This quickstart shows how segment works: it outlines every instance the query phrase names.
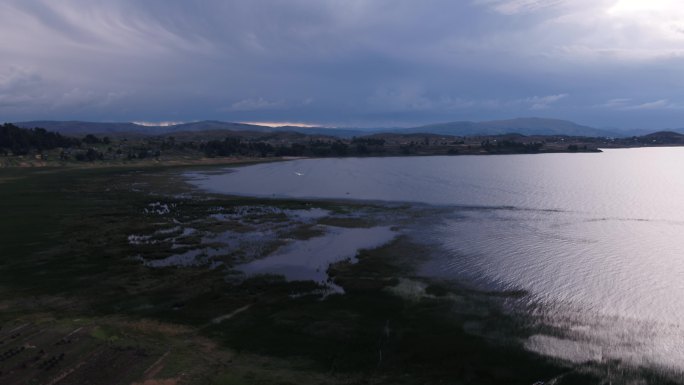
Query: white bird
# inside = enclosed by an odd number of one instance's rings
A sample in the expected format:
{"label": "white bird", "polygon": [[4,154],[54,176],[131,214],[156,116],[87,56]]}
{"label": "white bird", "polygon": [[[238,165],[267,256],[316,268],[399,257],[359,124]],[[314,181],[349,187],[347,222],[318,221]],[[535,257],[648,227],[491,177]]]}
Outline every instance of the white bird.
{"label": "white bird", "polygon": [[303,176],[304,174],[300,172],[293,172],[298,176]]}

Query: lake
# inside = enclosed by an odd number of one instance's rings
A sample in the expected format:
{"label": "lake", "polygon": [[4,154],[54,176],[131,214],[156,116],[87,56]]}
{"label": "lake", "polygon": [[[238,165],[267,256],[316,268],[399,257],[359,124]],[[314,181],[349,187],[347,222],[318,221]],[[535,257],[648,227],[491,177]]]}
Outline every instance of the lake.
{"label": "lake", "polygon": [[645,148],[606,150],[602,153],[484,156],[312,159],[254,165],[211,174],[189,174],[191,182],[205,190],[218,193],[279,198],[336,199],[417,203],[444,207],[430,228],[416,229],[415,235],[435,246],[437,256],[423,267],[423,273],[485,287],[528,291],[529,295],[514,306],[534,319],[563,330],[552,335],[534,335],[525,342],[527,349],[573,361],[620,359],[639,365],[654,366],[684,370],[684,156],[684,148]]}

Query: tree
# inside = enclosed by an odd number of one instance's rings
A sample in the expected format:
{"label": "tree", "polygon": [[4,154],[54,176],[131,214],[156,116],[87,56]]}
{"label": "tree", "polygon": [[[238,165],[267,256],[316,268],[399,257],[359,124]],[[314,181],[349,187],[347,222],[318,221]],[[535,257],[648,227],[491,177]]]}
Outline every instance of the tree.
{"label": "tree", "polygon": [[0,150],[4,150],[5,154],[9,150],[16,155],[22,155],[32,151],[42,152],[42,151],[61,147],[66,148],[79,145],[80,141],[78,139],[66,137],[58,133],[48,131],[44,129],[40,128],[27,129],[18,127],[12,124],[6,123],[0,127]]}

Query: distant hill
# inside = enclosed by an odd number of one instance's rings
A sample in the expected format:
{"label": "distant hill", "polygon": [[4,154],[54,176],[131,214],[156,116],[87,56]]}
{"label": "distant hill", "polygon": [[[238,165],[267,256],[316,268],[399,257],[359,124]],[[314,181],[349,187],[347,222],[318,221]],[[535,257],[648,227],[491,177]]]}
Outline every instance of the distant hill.
{"label": "distant hill", "polygon": [[[460,136],[484,136],[518,134],[529,136],[544,135],[557,135],[595,137],[622,137],[641,136],[651,131],[644,130],[599,129],[564,120],[539,118],[518,118],[516,119],[477,122],[465,121],[426,125],[408,128],[374,128],[356,129],[288,126],[278,127],[269,127],[259,125],[209,120],[166,126],[145,126],[129,122],[115,123],[72,121],[31,121],[14,123],[19,127],[28,128],[40,127],[66,135],[81,136],[86,134],[109,135],[153,136],[180,133],[194,133],[211,132],[213,137],[222,131],[276,133],[281,132],[293,132],[311,135],[333,136],[343,138],[368,135],[377,133],[418,134],[430,133],[439,135]],[[684,129],[675,129],[674,132],[684,133]]]}
{"label": "distant hill", "polygon": [[95,122],[73,121],[28,121],[15,123],[18,127],[29,128],[40,127],[52,131],[59,132],[66,135],[105,134],[126,134],[130,133],[148,135],[157,135],[173,133],[173,132],[226,130],[237,131],[269,131],[269,127],[245,124],[213,121],[207,121],[187,123],[165,126],[144,126],[139,124],[128,122]]}
{"label": "distant hill", "polygon": [[164,133],[179,132],[187,132],[218,131],[222,130],[239,131],[265,132],[273,133],[282,132],[293,132],[310,135],[320,135],[341,137],[350,138],[355,136],[367,134],[367,132],[359,130],[318,127],[311,127],[289,126],[272,127],[249,124],[214,121],[202,121],[198,122],[187,123],[164,127],[159,127]]}
{"label": "distant hill", "polygon": [[641,141],[646,143],[663,144],[684,144],[684,135],[677,132],[669,131],[661,131],[653,133],[637,138]]}
{"label": "distant hill", "polygon": [[535,135],[556,135],[579,136],[595,137],[608,136],[621,136],[618,132],[603,130],[581,125],[568,121],[555,119],[533,118],[517,118],[517,119],[476,122],[466,121],[427,125],[401,130],[406,133],[430,133],[459,136],[500,135],[514,133],[530,136]]}
{"label": "distant hill", "polygon": [[358,130],[317,127],[302,127],[294,126],[270,127],[250,124],[215,121],[203,121],[164,126],[146,126],[128,122],[115,122],[111,123],[75,121],[26,121],[13,124],[23,128],[31,128],[38,127],[68,135],[83,135],[88,134],[111,135],[121,134],[154,135],[160,135],[177,133],[200,132],[234,131],[269,132],[296,132],[311,135],[325,135],[349,138],[353,136],[363,135],[368,132]]}
{"label": "distant hill", "polygon": [[684,137],[684,134],[674,131],[657,131],[659,132],[653,132],[643,136],[646,137],[662,137],[679,138]]}
{"label": "distant hill", "polygon": [[338,128],[315,127],[282,126],[275,129],[275,131],[283,131],[296,132],[311,135],[322,135],[339,137],[344,138],[351,138],[355,136],[360,136],[367,135],[375,131],[370,130]]}
{"label": "distant hill", "polygon": [[110,123],[94,122],[72,121],[27,121],[25,122],[16,122],[15,125],[24,128],[41,128],[67,135],[103,134],[135,132],[144,128],[133,123]]}
{"label": "distant hill", "polygon": [[234,131],[248,131],[263,132],[270,131],[270,127],[249,124],[215,121],[199,121],[167,126],[146,126],[142,127],[142,130],[152,129],[161,133],[186,132],[211,131],[227,130]]}

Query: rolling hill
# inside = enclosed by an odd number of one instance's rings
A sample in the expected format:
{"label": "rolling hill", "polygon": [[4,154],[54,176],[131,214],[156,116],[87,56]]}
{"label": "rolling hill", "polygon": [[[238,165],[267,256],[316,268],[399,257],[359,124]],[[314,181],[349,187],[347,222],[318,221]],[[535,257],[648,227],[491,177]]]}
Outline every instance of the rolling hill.
{"label": "rolling hill", "polygon": [[476,122],[465,121],[426,125],[413,128],[405,129],[404,132],[417,133],[432,133],[445,135],[464,136],[493,135],[499,135],[515,133],[529,136],[532,135],[556,135],[579,136],[595,137],[610,136],[621,136],[619,132],[603,130],[581,125],[568,121],[555,119],[533,118],[517,118],[517,119]]}
{"label": "rolling hill", "polygon": [[24,128],[33,128],[38,127],[68,135],[83,135],[87,134],[110,135],[126,134],[143,135],[166,135],[176,133],[190,133],[223,131],[258,132],[296,132],[311,135],[325,135],[349,138],[355,136],[367,134],[367,132],[359,130],[313,127],[302,127],[292,126],[272,127],[249,124],[217,121],[203,121],[164,126],[155,126],[141,125],[129,122],[111,122],[57,121],[26,121],[13,123],[17,126]]}
{"label": "rolling hill", "polygon": [[[19,127],[28,128],[40,127],[66,135],[78,136],[87,134],[153,136],[180,133],[192,133],[211,132],[215,134],[222,131],[275,133],[294,132],[311,135],[321,135],[348,138],[379,133],[418,134],[430,134],[457,136],[484,136],[514,134],[530,136],[538,135],[600,137],[621,137],[640,136],[651,132],[646,130],[599,129],[564,120],[532,117],[479,122],[461,121],[426,125],[408,128],[371,128],[357,129],[289,126],[272,127],[250,124],[218,121],[212,120],[184,123],[166,126],[145,126],[129,122],[116,122],[52,121],[30,121],[13,123]],[[683,133],[684,129],[676,129],[671,131]]]}

